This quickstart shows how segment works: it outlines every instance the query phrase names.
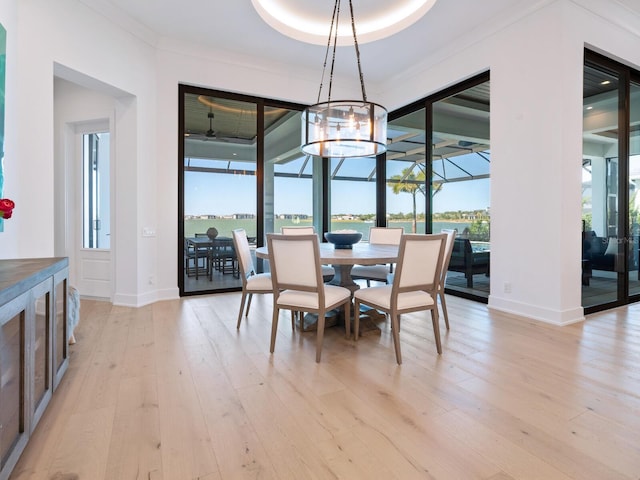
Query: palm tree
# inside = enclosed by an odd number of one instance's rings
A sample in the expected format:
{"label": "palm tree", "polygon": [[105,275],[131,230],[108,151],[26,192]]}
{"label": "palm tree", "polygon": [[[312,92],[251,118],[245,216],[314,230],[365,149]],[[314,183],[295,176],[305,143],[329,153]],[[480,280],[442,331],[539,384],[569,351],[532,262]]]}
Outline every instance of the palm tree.
{"label": "palm tree", "polygon": [[[416,194],[419,192],[426,196],[425,173],[421,168],[416,175],[412,172],[416,165],[402,169],[401,175],[393,175],[387,185],[391,188],[394,194],[405,193],[410,193],[412,196],[412,212],[413,218],[412,233],[416,233],[417,229],[417,219]],[[443,182],[433,182],[432,187],[432,196],[442,190]]]}
{"label": "palm tree", "polygon": [[412,196],[412,210],[413,216],[412,233],[416,233],[417,229],[416,193],[421,192],[424,196],[425,192],[425,172],[420,169],[416,175],[413,171],[415,165],[404,169],[400,175],[393,175],[387,185],[391,188],[394,194],[405,193],[410,193]]}

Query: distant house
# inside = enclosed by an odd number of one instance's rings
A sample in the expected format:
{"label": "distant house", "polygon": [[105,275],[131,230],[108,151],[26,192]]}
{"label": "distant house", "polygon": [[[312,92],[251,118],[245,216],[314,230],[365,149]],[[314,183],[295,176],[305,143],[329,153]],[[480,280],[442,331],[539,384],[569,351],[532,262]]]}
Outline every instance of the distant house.
{"label": "distant house", "polygon": [[277,218],[281,219],[293,220],[291,219],[307,220],[309,217],[309,215],[303,214],[279,214]]}

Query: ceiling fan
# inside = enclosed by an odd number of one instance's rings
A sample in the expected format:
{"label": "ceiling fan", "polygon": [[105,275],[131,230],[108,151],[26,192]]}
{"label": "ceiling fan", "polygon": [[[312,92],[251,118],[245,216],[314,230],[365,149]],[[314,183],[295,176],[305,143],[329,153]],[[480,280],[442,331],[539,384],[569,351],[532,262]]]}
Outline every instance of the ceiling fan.
{"label": "ceiling fan", "polygon": [[214,113],[210,110],[207,115],[209,120],[209,128],[205,133],[205,137],[210,138],[215,138],[216,134],[216,133],[213,129],[213,125]]}
{"label": "ceiling fan", "polygon": [[204,133],[191,130],[186,131],[185,137],[192,139],[203,141],[216,141],[240,144],[247,144],[249,145],[253,143],[253,139],[247,139],[239,137],[229,136],[221,136],[213,127],[213,121],[215,116],[211,108],[207,114],[209,122],[209,128]]}

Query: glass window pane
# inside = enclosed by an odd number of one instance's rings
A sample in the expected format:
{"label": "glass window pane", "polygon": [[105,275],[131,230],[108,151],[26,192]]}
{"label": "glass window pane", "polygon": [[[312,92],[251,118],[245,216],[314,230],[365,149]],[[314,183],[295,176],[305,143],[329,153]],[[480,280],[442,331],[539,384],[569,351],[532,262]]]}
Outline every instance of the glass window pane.
{"label": "glass window pane", "polygon": [[341,159],[335,158],[330,159],[330,208],[331,214],[330,231],[343,230],[354,230],[363,233],[362,241],[368,241],[369,227],[376,224],[376,157],[357,157]]}
{"label": "glass window pane", "polygon": [[387,153],[386,176],[386,197],[388,226],[397,227],[403,227],[406,233],[425,233],[425,164],[426,160],[425,109],[421,109],[390,122],[388,132],[389,141]]}
{"label": "glass window pane", "polygon": [[265,203],[264,233],[280,232],[281,226],[294,225],[313,225],[320,221],[320,215],[313,214],[321,208],[320,196],[315,194],[321,183],[314,181],[314,159],[303,154],[300,150],[301,112],[283,108],[265,107],[265,121],[268,125],[265,130],[265,173],[264,177]]}
{"label": "glass window pane", "polygon": [[618,77],[614,73],[587,65],[584,71],[583,125],[582,198],[583,241],[582,262],[582,300],[585,307],[616,301],[618,296],[618,270],[621,266],[616,263],[619,244],[618,204]]}
{"label": "glass window pane", "polygon": [[85,133],[82,137],[83,173],[83,248],[110,249],[110,136],[108,132]]}

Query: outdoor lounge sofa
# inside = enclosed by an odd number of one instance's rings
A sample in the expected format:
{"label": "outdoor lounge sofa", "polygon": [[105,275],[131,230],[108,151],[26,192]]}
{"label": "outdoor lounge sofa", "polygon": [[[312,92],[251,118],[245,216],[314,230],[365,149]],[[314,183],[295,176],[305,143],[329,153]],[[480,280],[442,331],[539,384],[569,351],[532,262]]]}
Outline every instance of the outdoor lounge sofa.
{"label": "outdoor lounge sofa", "polygon": [[467,287],[473,288],[473,274],[484,274],[489,277],[490,269],[490,251],[473,252],[472,246],[470,240],[465,238],[455,238],[448,270],[458,272],[464,273],[467,283]]}

